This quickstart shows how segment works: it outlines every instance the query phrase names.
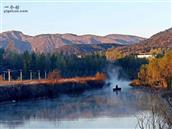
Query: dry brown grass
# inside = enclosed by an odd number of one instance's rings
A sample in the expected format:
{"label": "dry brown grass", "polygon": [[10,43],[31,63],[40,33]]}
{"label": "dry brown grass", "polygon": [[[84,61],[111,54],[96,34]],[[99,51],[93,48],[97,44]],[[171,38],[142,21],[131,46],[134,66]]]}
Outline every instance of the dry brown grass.
{"label": "dry brown grass", "polygon": [[[84,83],[88,81],[97,81],[95,80],[100,81],[106,80],[103,78],[105,77],[101,75],[103,74],[99,74],[96,76],[81,77],[67,78],[51,79],[52,80],[47,79],[35,80],[22,80],[24,81],[18,80],[13,80],[9,82],[8,81],[4,81],[0,82],[0,86],[15,85],[21,84],[25,85],[32,84],[52,84],[50,83],[55,84],[53,83],[59,84],[73,82],[80,83]],[[99,76],[100,75],[102,76]]]}
{"label": "dry brown grass", "polygon": [[52,80],[56,79],[56,80],[61,78],[60,71],[56,69],[57,70],[54,70],[48,74],[48,80]]}
{"label": "dry brown grass", "polygon": [[95,76],[97,80],[106,80],[106,75],[103,73],[97,72]]}

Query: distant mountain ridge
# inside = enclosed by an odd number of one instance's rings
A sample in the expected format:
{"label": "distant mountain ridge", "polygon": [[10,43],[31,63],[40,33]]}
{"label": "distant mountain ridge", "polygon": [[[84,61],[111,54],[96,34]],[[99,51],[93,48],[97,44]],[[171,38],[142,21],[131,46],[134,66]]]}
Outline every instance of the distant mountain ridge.
{"label": "distant mountain ridge", "polygon": [[[76,47],[82,47],[84,46],[79,44],[85,44],[85,46],[89,46],[87,50],[88,51],[96,47],[92,44],[102,44],[101,47],[99,45],[99,49],[94,49],[95,51],[108,48],[110,47],[103,47],[103,44],[107,45],[108,44],[112,44],[113,47],[124,45],[129,45],[137,43],[145,39],[140,37],[128,35],[112,34],[104,36],[90,35],[92,34],[86,35],[82,35],[68,34],[70,33],[64,34],[42,34],[34,36],[32,36],[26,35],[19,31],[8,31],[6,32],[0,33],[0,48],[8,49],[9,50],[13,50],[18,52],[31,51],[43,53],[51,52],[60,50],[61,47],[65,52],[65,47],[63,46],[67,46],[68,49],[76,49]],[[80,51],[82,51],[82,49],[78,48]]]}

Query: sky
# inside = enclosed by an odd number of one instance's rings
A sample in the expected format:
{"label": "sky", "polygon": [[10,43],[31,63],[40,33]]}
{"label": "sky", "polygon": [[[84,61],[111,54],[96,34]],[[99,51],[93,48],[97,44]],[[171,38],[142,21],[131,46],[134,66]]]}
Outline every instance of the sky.
{"label": "sky", "polygon": [[[172,10],[171,8],[172,4],[171,0],[105,0],[48,0],[1,0],[1,9],[0,18],[1,32],[13,30],[21,31],[26,34],[31,35],[35,35],[49,33],[72,33],[80,35],[87,34],[103,35],[114,34],[124,34],[135,35],[147,38],[158,32],[172,27]],[[22,13],[4,13],[5,9],[5,6],[10,6],[12,5],[14,6],[19,5],[19,10],[28,10],[28,12]]]}

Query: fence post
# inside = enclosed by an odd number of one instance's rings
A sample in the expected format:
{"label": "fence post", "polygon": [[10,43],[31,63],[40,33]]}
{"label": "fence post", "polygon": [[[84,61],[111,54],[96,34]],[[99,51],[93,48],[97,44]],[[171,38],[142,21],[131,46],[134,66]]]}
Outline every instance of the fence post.
{"label": "fence post", "polygon": [[6,77],[5,79],[5,72],[3,72],[3,79],[5,82]]}
{"label": "fence post", "polygon": [[46,80],[47,78],[47,73],[48,72],[44,71],[45,77]]}
{"label": "fence post", "polygon": [[40,81],[40,70],[38,70],[38,78]]}
{"label": "fence post", "polygon": [[9,70],[8,68],[8,80],[10,83],[11,79],[10,68]]}
{"label": "fence post", "polygon": [[30,80],[32,80],[32,70],[30,70]]}
{"label": "fence post", "polygon": [[20,68],[20,78],[21,82],[23,79],[22,74],[22,70]]}

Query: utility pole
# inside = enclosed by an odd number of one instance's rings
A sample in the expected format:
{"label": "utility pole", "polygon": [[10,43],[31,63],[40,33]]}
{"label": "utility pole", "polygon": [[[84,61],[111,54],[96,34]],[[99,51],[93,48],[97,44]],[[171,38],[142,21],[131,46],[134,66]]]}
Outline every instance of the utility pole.
{"label": "utility pole", "polygon": [[30,70],[30,80],[32,80],[32,70]]}
{"label": "utility pole", "polygon": [[9,70],[8,68],[8,80],[10,83],[11,79],[10,68]]}
{"label": "utility pole", "polygon": [[22,70],[20,68],[20,78],[21,82],[23,78],[22,74]]}
{"label": "utility pole", "polygon": [[38,70],[38,78],[40,81],[40,70]]}

